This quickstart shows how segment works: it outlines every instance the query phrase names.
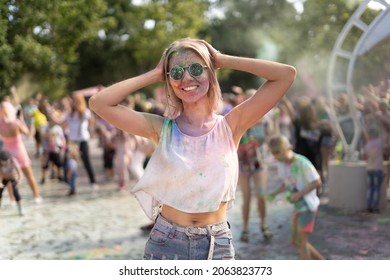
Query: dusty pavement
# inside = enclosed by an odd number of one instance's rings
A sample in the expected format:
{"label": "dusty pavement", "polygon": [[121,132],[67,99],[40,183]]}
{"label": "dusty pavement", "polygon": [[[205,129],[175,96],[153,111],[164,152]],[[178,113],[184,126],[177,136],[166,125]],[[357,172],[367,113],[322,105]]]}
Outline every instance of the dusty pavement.
{"label": "dusty pavement", "polygon": [[[0,259],[44,260],[79,259],[128,259],[133,260],[142,258],[143,250],[148,235],[138,229],[149,222],[136,201],[127,191],[123,193],[117,191],[116,182],[103,182],[100,151],[96,145],[96,141],[91,141],[91,152],[100,189],[96,191],[89,188],[85,172],[80,163],[80,175],[78,183],[78,194],[73,197],[67,197],[68,190],[66,185],[55,180],[48,180],[41,190],[44,201],[38,205],[33,202],[31,192],[24,180],[20,188],[24,212],[24,217],[18,217],[16,207],[10,205],[8,195],[4,192],[3,207],[0,211]],[[322,205],[320,209],[315,230],[310,238],[311,242],[326,257],[333,260],[390,259],[390,203],[385,213],[377,214],[356,213],[350,214],[338,209],[333,209],[327,206],[326,193],[322,198]],[[252,260],[260,259],[273,260],[288,260],[297,259],[297,254],[289,244],[289,233],[291,206],[280,197],[268,206],[268,221],[274,236],[271,241],[265,242],[261,236],[253,200],[250,224],[250,240],[247,244],[239,241],[241,229],[241,194],[238,188],[236,203],[229,213],[229,218],[233,233],[237,259]],[[39,161],[33,158],[33,168],[38,181],[40,176]],[[26,140],[28,150],[33,153],[33,142]]]}

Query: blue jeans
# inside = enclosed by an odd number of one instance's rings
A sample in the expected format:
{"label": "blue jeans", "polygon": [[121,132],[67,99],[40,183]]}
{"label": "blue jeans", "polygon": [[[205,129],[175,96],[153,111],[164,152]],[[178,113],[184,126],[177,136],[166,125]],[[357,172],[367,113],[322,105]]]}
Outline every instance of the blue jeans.
{"label": "blue jeans", "polygon": [[72,173],[71,178],[68,178],[68,183],[71,191],[74,192],[76,191],[76,185],[77,173]]}
{"label": "blue jeans", "polygon": [[[230,228],[227,222],[219,223],[200,228],[188,227],[184,227],[171,223],[159,215],[147,241],[143,258],[146,260],[207,260],[209,256],[214,260],[233,260],[235,252],[232,243],[232,236]],[[214,230],[215,226],[219,229]],[[195,231],[203,231],[200,233]]]}
{"label": "blue jeans", "polygon": [[384,175],[382,170],[369,170],[367,171],[368,179],[368,201],[367,199],[368,209],[376,210],[379,210],[380,196],[380,191],[383,180]]}

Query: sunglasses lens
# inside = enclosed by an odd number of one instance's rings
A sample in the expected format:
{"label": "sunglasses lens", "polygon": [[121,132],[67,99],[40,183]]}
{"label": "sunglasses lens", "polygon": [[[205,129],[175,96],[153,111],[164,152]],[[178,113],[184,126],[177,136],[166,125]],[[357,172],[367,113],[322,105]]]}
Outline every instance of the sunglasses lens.
{"label": "sunglasses lens", "polygon": [[196,77],[200,76],[203,72],[203,66],[201,64],[197,63],[194,63],[189,66],[189,71],[192,76]]}
{"label": "sunglasses lens", "polygon": [[170,73],[170,77],[174,80],[179,80],[183,77],[184,73],[185,70],[181,67],[179,66],[175,66],[171,69]]}
{"label": "sunglasses lens", "polygon": [[188,68],[186,67],[182,67],[177,65],[173,67],[172,68],[169,73],[171,79],[176,80],[181,80],[183,77],[185,71],[187,68],[189,72],[192,77],[198,77],[202,75],[204,68],[205,67],[198,63],[192,63]]}

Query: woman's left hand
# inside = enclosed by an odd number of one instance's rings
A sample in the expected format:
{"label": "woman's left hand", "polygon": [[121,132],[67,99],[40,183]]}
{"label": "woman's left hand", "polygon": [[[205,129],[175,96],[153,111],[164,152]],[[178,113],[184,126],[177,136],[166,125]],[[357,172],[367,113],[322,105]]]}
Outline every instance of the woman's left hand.
{"label": "woman's left hand", "polygon": [[216,49],[211,45],[211,44],[204,40],[198,40],[207,47],[210,54],[212,60],[215,67],[217,68],[217,64],[216,57],[218,53],[221,53]]}
{"label": "woman's left hand", "polygon": [[155,68],[155,70],[159,72],[160,76],[160,81],[164,81],[166,78],[164,68],[165,54],[166,56],[165,51],[161,58],[159,62]]}

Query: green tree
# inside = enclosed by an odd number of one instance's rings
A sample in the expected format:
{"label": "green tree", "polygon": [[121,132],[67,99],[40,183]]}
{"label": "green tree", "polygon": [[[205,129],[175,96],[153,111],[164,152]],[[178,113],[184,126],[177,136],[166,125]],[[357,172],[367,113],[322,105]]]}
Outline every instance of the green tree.
{"label": "green tree", "polygon": [[390,77],[390,54],[389,50],[390,44],[390,40],[388,40],[377,46],[369,52],[358,58],[355,66],[355,70],[353,74],[353,84],[358,94],[362,87],[370,84],[375,85],[379,85],[381,81],[387,81]]}
{"label": "green tree", "polygon": [[[324,1],[306,0],[304,3],[304,9],[302,13],[293,18],[288,18],[286,24],[286,28],[283,33],[283,37],[289,38],[290,44],[285,46],[284,50],[288,53],[296,54],[295,63],[298,69],[298,78],[294,85],[296,91],[305,92],[307,89],[307,82],[308,76],[315,84],[319,94],[324,94],[326,90],[326,85],[330,56],[334,45],[342,29],[358,7],[362,4],[362,0],[356,0],[344,1],[340,0]],[[357,60],[354,69],[354,86],[357,90],[363,85],[371,83],[378,83],[380,79],[385,79],[390,73],[389,57],[388,44],[377,47]],[[351,51],[362,35],[362,31],[357,28],[353,28],[345,41],[343,49]],[[369,9],[361,16],[362,21],[369,23],[379,14],[379,10]]]}
{"label": "green tree", "polygon": [[0,94],[4,94],[8,91],[7,89],[11,84],[13,74],[12,59],[11,60],[12,52],[12,48],[8,42],[7,37],[8,27],[8,23],[7,2],[4,0],[0,0]]}
{"label": "green tree", "polygon": [[[302,13],[298,13],[295,17],[285,18],[285,28],[281,35],[290,42],[284,48],[286,55],[293,53],[295,57],[293,63],[298,68],[298,75],[294,87],[296,92],[310,94],[325,94],[327,71],[331,52],[338,36],[345,24],[359,5],[361,1],[349,1],[339,0],[325,1],[305,0]],[[314,84],[315,88],[309,86]],[[314,92],[309,91],[314,90]]]}
{"label": "green tree", "polygon": [[204,14],[208,7],[208,2],[204,0],[193,0],[185,1],[175,0],[165,1],[161,0],[147,1],[143,4],[135,5],[130,1],[124,0],[107,0],[107,8],[104,18],[111,24],[100,31],[100,36],[79,46],[80,64],[76,65],[79,75],[74,79],[73,88],[85,87],[98,84],[109,84],[133,75],[139,74],[152,68],[157,64],[164,50],[172,41],[184,37],[197,37],[200,30],[204,29],[207,23]]}
{"label": "green tree", "polygon": [[[212,39],[213,44],[222,52],[235,55],[254,57],[276,60],[287,62],[287,57],[280,57],[281,51],[288,42],[280,41],[276,43],[277,36],[284,27],[285,18],[294,17],[296,12],[291,4],[285,1],[267,1],[247,0],[243,1],[225,0],[219,0],[214,3],[217,12],[211,20],[210,27],[207,31]],[[245,88],[258,87],[260,82],[256,77],[249,76],[244,73],[234,71],[222,77],[221,82],[222,90],[229,91],[234,84]]]}
{"label": "green tree", "polygon": [[69,66],[78,60],[77,46],[83,41],[95,35],[101,26],[100,18],[106,7],[104,0],[74,0],[70,1],[58,0],[26,0],[22,1],[8,0],[1,7],[2,20],[0,30],[6,30],[6,45],[12,50],[7,52],[7,59],[12,62],[5,65],[6,78],[3,85],[6,89],[12,83],[16,83],[26,75],[30,76],[32,81],[40,85],[40,89],[50,96],[58,96],[66,92],[69,76]]}

